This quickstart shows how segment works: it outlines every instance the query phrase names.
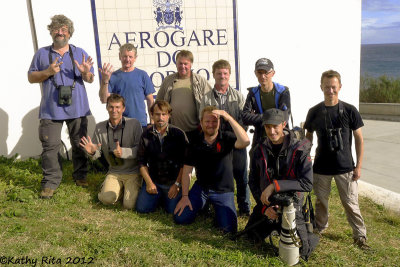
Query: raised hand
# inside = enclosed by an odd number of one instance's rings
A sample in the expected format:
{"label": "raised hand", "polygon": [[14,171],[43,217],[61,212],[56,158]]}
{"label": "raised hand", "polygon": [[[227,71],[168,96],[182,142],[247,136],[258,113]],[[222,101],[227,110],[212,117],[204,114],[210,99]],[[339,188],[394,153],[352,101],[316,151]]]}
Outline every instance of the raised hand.
{"label": "raised hand", "polygon": [[94,63],[92,58],[89,56],[86,61],[85,58],[85,56],[82,52],[82,64],[78,64],[80,63],[76,60],[74,60],[75,63],[78,69],[82,74],[86,74],[90,72],[90,70]]}
{"label": "raised hand", "polygon": [[99,68],[99,72],[100,72],[102,78],[102,82],[107,84],[110,79],[111,75],[113,71],[113,66],[109,63],[104,63],[103,66],[103,68]]}
{"label": "raised hand", "polygon": [[87,153],[93,155],[96,151],[99,147],[100,149],[101,144],[93,144],[91,139],[88,135],[87,139],[84,135],[81,139],[80,146],[85,149]]}
{"label": "raised hand", "polygon": [[212,113],[213,114],[217,116],[217,117],[221,117],[228,121],[228,120],[231,116],[224,110],[213,110]]}
{"label": "raised hand", "polygon": [[60,72],[60,65],[64,63],[61,61],[62,62],[57,62],[59,58],[60,57],[56,57],[56,59],[49,65],[48,69],[50,76],[51,76],[59,72]]}

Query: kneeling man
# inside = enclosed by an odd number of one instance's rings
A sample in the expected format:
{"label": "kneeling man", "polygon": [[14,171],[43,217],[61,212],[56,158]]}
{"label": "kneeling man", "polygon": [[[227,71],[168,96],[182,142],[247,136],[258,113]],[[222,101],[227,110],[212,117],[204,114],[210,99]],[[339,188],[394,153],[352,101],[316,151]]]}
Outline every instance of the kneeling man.
{"label": "kneeling man", "polygon": [[310,156],[311,143],[306,139],[299,140],[295,138],[295,134],[291,131],[284,131],[286,124],[286,116],[285,111],[273,108],[266,110],[263,114],[263,124],[267,137],[264,141],[255,145],[250,152],[251,160],[249,185],[254,198],[257,204],[254,208],[246,228],[248,231],[248,237],[257,243],[263,242],[265,238],[269,236],[274,229],[280,232],[281,228],[282,214],[278,213],[277,210],[283,208],[271,202],[271,196],[279,193],[288,196],[294,196],[293,204],[296,210],[295,214],[296,220],[297,230],[302,242],[302,246],[299,253],[306,259],[318,242],[306,229],[302,207],[304,196],[304,192],[310,192],[312,189],[312,164]]}
{"label": "kneeling man", "polygon": [[125,102],[123,97],[117,94],[111,94],[107,99],[107,103],[106,107],[109,114],[109,120],[101,122],[96,125],[93,140],[89,137],[82,137],[80,146],[84,148],[91,159],[98,159],[102,152],[110,166],[106,177],[98,197],[101,202],[106,205],[114,204],[123,196],[123,206],[126,210],[134,208],[140,187],[142,183],[142,179],[139,175],[139,170],[137,160],[137,151],[140,138],[142,132],[142,128],[138,120],[123,117],[122,115],[125,109]]}
{"label": "kneeling man", "polygon": [[185,133],[180,129],[168,123],[172,109],[167,101],[161,100],[157,100],[150,108],[151,117],[154,122],[153,126],[146,129],[141,138],[138,153],[138,159],[141,173],[145,182],[139,194],[136,210],[141,213],[147,213],[155,211],[158,204],[162,204],[167,212],[172,214],[180,198],[181,194],[180,190],[184,153],[188,142]]}
{"label": "kneeling man", "polygon": [[[202,133],[196,137],[190,146],[188,147],[183,169],[182,180],[182,197],[176,207],[174,218],[175,222],[179,224],[188,224],[193,222],[199,211],[205,207],[207,201],[210,201],[215,210],[215,220],[218,228],[226,232],[237,232],[237,217],[234,199],[234,191],[232,159],[232,151],[234,148],[239,149],[243,149],[251,143],[244,129],[226,112],[222,110],[218,110],[212,106],[207,106],[202,110],[201,117],[201,121]],[[233,132],[229,132],[219,131],[220,125],[220,116],[231,125]],[[196,181],[189,193],[190,175],[194,167],[196,171]]]}

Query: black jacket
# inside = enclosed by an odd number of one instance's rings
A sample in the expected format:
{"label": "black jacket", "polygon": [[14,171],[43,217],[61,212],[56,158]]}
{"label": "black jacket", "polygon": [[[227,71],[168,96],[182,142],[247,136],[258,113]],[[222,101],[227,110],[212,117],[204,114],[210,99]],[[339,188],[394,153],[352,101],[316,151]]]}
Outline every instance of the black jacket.
{"label": "black jacket", "polygon": [[295,138],[293,132],[291,130],[285,137],[283,145],[277,159],[273,154],[271,144],[267,137],[263,142],[253,147],[250,153],[251,161],[249,179],[249,186],[255,200],[261,204],[260,198],[263,191],[269,184],[274,183],[277,192],[295,191],[302,192],[310,192],[312,188],[313,177],[312,172],[312,164],[310,156],[311,143],[306,139],[299,140]]}
{"label": "black jacket", "polygon": [[138,155],[139,167],[148,166],[150,176],[153,182],[156,183],[171,186],[176,180],[180,170],[183,165],[183,160],[186,147],[188,143],[185,133],[180,129],[170,124],[169,124],[166,137],[164,137],[162,145],[157,134],[152,127],[146,129],[143,133],[139,144]]}

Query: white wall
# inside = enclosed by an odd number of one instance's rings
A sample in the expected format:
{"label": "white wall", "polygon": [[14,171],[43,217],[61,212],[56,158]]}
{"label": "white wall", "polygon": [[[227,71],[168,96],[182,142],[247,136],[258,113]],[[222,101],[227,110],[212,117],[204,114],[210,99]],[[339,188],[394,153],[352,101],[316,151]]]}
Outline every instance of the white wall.
{"label": "white wall", "polygon": [[[250,1],[238,0],[239,41],[241,90],[243,94],[247,94],[245,88],[256,85],[257,81],[254,75],[254,62],[261,57],[268,57],[273,61],[276,70],[275,81],[290,87],[295,125],[304,120],[309,107],[323,100],[323,95],[319,88],[319,80],[322,72],[329,69],[335,69],[341,73],[343,86],[340,98],[358,107],[361,27],[361,0],[306,0],[302,1],[284,0],[279,1],[267,0],[256,0]],[[28,84],[27,73],[34,51],[26,1],[7,1],[7,5],[0,10],[0,18],[2,39],[0,53],[1,58],[0,71],[2,78],[0,105],[0,155],[11,155],[18,153],[24,156],[36,156],[42,152],[37,132],[38,122],[38,109],[40,101],[40,86],[36,84]],[[51,15],[64,14],[74,22],[75,32],[70,42],[85,49],[92,57],[96,57],[90,1],[71,0],[67,2],[58,0],[32,0],[36,30],[39,47],[51,44],[51,38],[47,29]],[[107,116],[104,105],[100,103],[98,96],[98,78],[93,84],[86,84],[91,109],[95,119],[91,121],[89,132],[93,129],[94,122],[104,120]],[[64,129],[62,139],[68,144],[68,139]]]}
{"label": "white wall", "polygon": [[269,1],[254,1],[249,2],[244,0],[239,0],[238,6],[239,20],[239,42],[241,90],[257,84],[257,80],[254,74],[254,64],[258,58],[267,57],[273,62],[276,72],[273,80],[289,87],[291,95],[291,102],[295,125],[305,120],[309,108],[323,100],[323,94],[319,87],[321,73],[332,68],[341,73],[343,86],[340,95],[341,99],[358,107],[359,97],[360,44],[361,38],[361,0],[317,0],[295,1],[291,0]]}

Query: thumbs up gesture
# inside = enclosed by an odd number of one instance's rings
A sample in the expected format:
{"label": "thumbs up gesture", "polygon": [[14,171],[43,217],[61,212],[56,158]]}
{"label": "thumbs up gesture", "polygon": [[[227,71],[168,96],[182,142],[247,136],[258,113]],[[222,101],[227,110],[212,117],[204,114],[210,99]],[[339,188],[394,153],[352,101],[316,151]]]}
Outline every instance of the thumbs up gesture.
{"label": "thumbs up gesture", "polygon": [[122,156],[122,150],[120,146],[119,141],[116,141],[116,147],[113,151],[114,155],[118,158],[121,158]]}

